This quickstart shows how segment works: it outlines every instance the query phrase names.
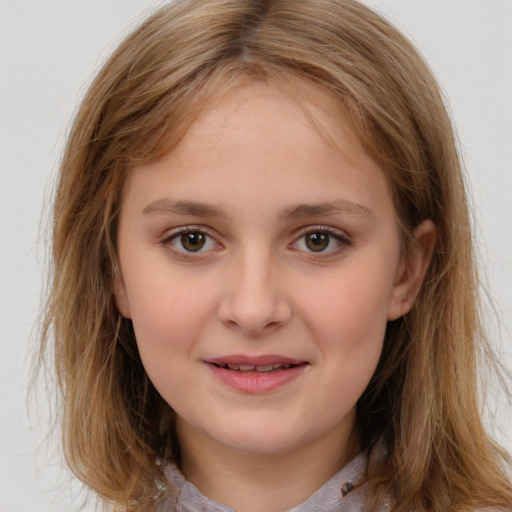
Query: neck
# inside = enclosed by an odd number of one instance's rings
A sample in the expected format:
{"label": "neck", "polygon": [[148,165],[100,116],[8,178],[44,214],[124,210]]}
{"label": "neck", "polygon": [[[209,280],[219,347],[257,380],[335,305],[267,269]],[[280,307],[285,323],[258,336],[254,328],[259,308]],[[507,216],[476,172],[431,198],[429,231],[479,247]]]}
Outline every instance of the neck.
{"label": "neck", "polygon": [[257,512],[263,510],[270,512],[281,512],[297,506],[307,499],[358,453],[357,438],[354,432],[348,432],[345,436],[341,436],[337,428],[320,439],[295,448],[288,453],[263,453],[239,451],[219,444],[197,431],[191,431],[189,426],[181,436],[178,428],[182,455],[181,470],[186,478],[197,487],[204,495],[213,500],[229,506],[238,512]]}

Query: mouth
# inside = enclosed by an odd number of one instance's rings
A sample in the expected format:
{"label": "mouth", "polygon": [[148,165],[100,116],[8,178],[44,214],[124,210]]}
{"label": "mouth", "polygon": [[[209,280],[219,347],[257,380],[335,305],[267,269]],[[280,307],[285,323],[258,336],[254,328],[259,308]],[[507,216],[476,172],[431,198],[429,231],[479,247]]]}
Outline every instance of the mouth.
{"label": "mouth", "polygon": [[218,363],[210,363],[219,368],[226,369],[239,372],[248,373],[270,373],[283,370],[287,370],[298,366],[308,364],[306,363],[300,363],[294,364],[290,363],[278,364],[254,365],[240,364],[229,364],[220,362]]}
{"label": "mouth", "polygon": [[306,370],[310,363],[308,362],[281,356],[266,355],[262,356],[250,356],[232,355],[204,361],[210,369],[215,378],[223,384],[239,392],[254,394],[270,392],[282,387],[298,379]]}

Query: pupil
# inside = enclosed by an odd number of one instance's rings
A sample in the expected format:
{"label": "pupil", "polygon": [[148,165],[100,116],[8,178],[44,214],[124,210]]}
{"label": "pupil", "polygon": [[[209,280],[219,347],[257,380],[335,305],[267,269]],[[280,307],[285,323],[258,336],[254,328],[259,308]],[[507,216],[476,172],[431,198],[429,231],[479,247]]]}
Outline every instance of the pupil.
{"label": "pupil", "polygon": [[329,235],[322,233],[313,233],[308,235],[306,239],[306,244],[310,250],[317,252],[323,251],[329,244]]}
{"label": "pupil", "polygon": [[181,242],[184,248],[189,251],[193,252],[201,250],[205,244],[205,238],[204,234],[197,232],[192,233],[186,233],[181,236]]}

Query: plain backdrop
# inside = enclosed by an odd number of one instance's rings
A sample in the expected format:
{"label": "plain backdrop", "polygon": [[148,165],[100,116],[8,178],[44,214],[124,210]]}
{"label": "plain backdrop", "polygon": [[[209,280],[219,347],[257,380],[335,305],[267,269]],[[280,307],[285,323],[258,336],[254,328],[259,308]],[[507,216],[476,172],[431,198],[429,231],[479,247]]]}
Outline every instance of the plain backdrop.
{"label": "plain backdrop", "polygon": [[[29,406],[26,401],[31,353],[30,339],[40,300],[44,269],[44,240],[40,220],[43,212],[48,210],[51,186],[71,118],[92,76],[116,44],[142,17],[164,3],[156,0],[0,0],[0,324],[2,328],[0,353],[0,512],[68,512],[76,510],[80,504],[79,488],[69,477],[58,454],[58,439],[39,447],[48,430],[49,406],[42,390]],[[449,100],[460,139],[477,220],[477,242],[490,291],[501,317],[501,327],[491,318],[495,340],[503,361],[511,368],[512,288],[512,0],[367,0],[408,34],[430,62]],[[497,420],[488,421],[502,443],[512,450],[512,430],[508,406],[498,401]],[[85,510],[94,510],[90,502]]]}

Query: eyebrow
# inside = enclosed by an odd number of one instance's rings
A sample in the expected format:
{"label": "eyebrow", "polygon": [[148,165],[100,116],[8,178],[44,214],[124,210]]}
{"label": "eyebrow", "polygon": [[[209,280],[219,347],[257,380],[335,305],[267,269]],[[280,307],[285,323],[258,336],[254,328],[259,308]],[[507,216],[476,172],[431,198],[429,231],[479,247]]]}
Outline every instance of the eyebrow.
{"label": "eyebrow", "polygon": [[142,215],[172,214],[198,216],[221,217],[223,215],[220,209],[213,205],[204,202],[183,200],[160,199],[151,203],[142,210]]}
{"label": "eyebrow", "polygon": [[[296,218],[325,216],[335,214],[340,214],[351,217],[362,217],[370,219],[375,219],[375,212],[366,206],[343,199],[330,202],[314,203],[301,203],[288,206],[280,211],[280,217],[286,219],[292,219]],[[151,203],[142,210],[142,215],[151,215],[170,214],[213,217],[227,217],[220,208],[214,205],[200,201],[180,200],[173,200],[165,198],[157,200]]]}
{"label": "eyebrow", "polygon": [[312,216],[324,216],[334,214],[340,214],[351,217],[364,217],[370,219],[375,219],[375,212],[371,209],[363,205],[345,200],[342,199],[330,202],[314,203],[306,203],[294,205],[287,207],[281,212],[281,216],[286,219],[293,218],[298,218]]}

